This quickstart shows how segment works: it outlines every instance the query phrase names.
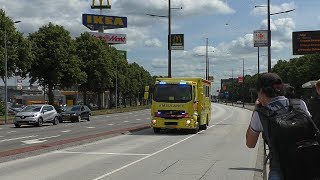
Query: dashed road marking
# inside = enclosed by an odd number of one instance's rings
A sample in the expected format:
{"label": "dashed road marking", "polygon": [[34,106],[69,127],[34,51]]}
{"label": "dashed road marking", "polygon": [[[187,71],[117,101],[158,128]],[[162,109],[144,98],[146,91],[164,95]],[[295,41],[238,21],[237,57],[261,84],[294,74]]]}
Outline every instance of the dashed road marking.
{"label": "dashed road marking", "polygon": [[7,131],[7,133],[13,133],[17,131],[15,131]]}
{"label": "dashed road marking", "polygon": [[27,144],[35,144],[45,142],[47,141],[47,139],[53,138],[61,136],[62,135],[57,135],[55,136],[51,136],[42,138],[34,139],[23,141],[21,141],[22,143]]}
{"label": "dashed road marking", "polygon": [[87,127],[85,128],[92,129],[96,127],[94,127]]}
{"label": "dashed road marking", "polygon": [[60,131],[66,133],[68,132],[71,132],[71,130],[63,130],[65,131]]}
{"label": "dashed road marking", "polygon": [[124,123],[128,123],[130,121],[124,121]]}
{"label": "dashed road marking", "polygon": [[108,124],[109,126],[113,126],[115,124]]}
{"label": "dashed road marking", "polygon": [[27,136],[15,138],[8,139],[0,140],[0,142],[6,142],[16,140],[30,138],[39,136],[37,135],[33,135],[31,136]]}
{"label": "dashed road marking", "polygon": [[141,119],[136,119],[137,121],[141,121]]}

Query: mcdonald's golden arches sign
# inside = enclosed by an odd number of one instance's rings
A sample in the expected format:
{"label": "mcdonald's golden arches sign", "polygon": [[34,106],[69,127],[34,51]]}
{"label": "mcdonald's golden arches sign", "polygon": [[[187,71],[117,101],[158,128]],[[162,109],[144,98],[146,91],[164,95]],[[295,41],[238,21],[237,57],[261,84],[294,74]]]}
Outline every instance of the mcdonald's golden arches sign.
{"label": "mcdonald's golden arches sign", "polygon": [[184,34],[171,34],[171,50],[184,50]]}

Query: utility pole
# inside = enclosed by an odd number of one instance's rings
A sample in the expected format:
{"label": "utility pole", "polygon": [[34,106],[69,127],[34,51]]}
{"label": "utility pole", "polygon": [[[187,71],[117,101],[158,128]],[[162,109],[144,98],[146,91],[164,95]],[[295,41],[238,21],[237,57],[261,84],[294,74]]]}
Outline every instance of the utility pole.
{"label": "utility pole", "polygon": [[231,97],[232,105],[233,107],[233,103],[234,89],[234,84],[233,71],[233,67],[232,69],[232,88]]}
{"label": "utility pole", "polygon": [[206,59],[205,63],[206,61],[206,80],[209,80],[209,69],[208,54],[208,38],[206,38],[206,57],[205,55]]}
{"label": "utility pole", "polygon": [[168,78],[169,78],[173,77],[171,75],[171,63],[172,65],[171,60],[171,0],[168,0]]}
{"label": "utility pole", "polygon": [[260,73],[260,49],[258,46],[258,66],[257,64],[258,68],[258,72],[257,75],[259,79]]}
{"label": "utility pole", "polygon": [[[7,79],[8,73],[8,66],[7,68],[8,64],[7,61],[8,61],[7,44],[7,34],[6,27],[4,27],[4,40],[5,56],[5,78],[4,76],[5,82],[5,125],[8,121],[8,103],[7,105],[8,97],[8,88],[7,84],[8,78]],[[14,21],[14,24],[22,22],[20,21]]]}
{"label": "utility pole", "polygon": [[267,7],[268,11],[267,9],[268,13],[267,11],[268,21],[268,73],[272,72],[271,71],[271,36],[270,21],[271,21],[270,18],[270,0],[268,0],[268,5]]}
{"label": "utility pole", "polygon": [[8,100],[7,80],[7,58],[8,60],[7,55],[7,36],[6,29],[4,29],[5,33],[4,41],[6,42],[4,42],[5,46],[5,125],[8,121],[8,107],[7,100],[8,102],[7,98]]}
{"label": "utility pole", "polygon": [[244,103],[245,99],[245,97],[244,93],[245,95],[244,86],[245,81],[244,72],[244,58],[242,58],[243,62],[243,79],[242,86],[243,100],[243,107],[244,109],[245,101]]}

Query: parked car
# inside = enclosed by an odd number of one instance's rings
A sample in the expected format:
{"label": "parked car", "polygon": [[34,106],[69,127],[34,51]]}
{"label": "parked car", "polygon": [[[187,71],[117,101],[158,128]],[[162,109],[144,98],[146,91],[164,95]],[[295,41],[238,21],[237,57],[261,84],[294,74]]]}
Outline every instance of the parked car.
{"label": "parked car", "polygon": [[43,123],[53,123],[53,125],[57,125],[59,122],[58,118],[58,114],[54,107],[50,105],[31,105],[27,106],[15,115],[14,122],[15,127],[19,127],[22,125],[32,125],[39,126],[39,127],[43,125]]}
{"label": "parked car", "polygon": [[61,122],[63,121],[80,122],[80,120],[85,119],[88,121],[90,121],[91,111],[87,106],[83,105],[76,105],[68,107],[67,107],[64,112],[61,113]]}
{"label": "parked car", "polygon": [[242,104],[242,101],[239,100],[235,102],[238,104]]}

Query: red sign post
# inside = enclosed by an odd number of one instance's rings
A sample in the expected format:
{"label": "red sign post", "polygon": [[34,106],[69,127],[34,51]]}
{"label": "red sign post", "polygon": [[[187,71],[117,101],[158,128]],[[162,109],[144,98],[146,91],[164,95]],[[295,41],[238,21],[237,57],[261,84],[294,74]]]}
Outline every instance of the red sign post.
{"label": "red sign post", "polygon": [[243,77],[238,77],[238,83],[243,83]]}

